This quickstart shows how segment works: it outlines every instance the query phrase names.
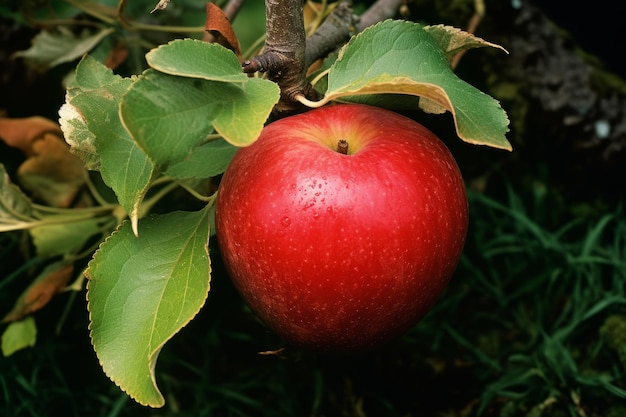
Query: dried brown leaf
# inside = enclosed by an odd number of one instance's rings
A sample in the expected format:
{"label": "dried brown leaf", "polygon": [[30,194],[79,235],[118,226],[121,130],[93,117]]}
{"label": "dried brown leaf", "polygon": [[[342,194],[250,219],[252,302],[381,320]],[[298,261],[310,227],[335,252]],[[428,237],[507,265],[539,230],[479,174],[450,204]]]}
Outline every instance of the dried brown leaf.
{"label": "dried brown leaf", "polygon": [[0,140],[2,140],[9,146],[19,149],[28,156],[32,155],[32,146],[34,141],[38,138],[47,133],[53,133],[58,135],[62,135],[61,129],[57,123],[44,117],[36,116],[25,118],[0,118]]}
{"label": "dried brown leaf", "polygon": [[65,288],[73,274],[73,265],[60,262],[51,265],[42,272],[37,278],[22,294],[16,302],[13,308],[2,320],[3,323],[11,322],[19,320],[45,306],[52,298],[56,294],[60,292]]}
{"label": "dried brown leaf", "polygon": [[229,20],[220,7],[213,3],[210,2],[206,4],[206,9],[207,17],[205,25],[205,30],[209,32],[214,38],[215,42],[231,50],[241,59],[241,53],[239,41]]}
{"label": "dried brown leaf", "polygon": [[59,135],[47,133],[38,139],[32,142],[31,155],[18,169],[17,176],[21,186],[50,206],[59,207],[69,207],[84,183],[85,177],[85,169],[82,162],[69,151],[69,147]]}

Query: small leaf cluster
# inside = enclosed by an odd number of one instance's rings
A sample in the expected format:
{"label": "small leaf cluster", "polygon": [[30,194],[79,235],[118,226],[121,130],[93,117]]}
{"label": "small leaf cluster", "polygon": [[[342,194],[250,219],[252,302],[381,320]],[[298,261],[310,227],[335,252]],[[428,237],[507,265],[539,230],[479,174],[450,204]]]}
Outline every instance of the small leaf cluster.
{"label": "small leaf cluster", "polygon": [[[92,342],[103,368],[109,377],[140,403],[155,406],[162,406],[164,401],[156,386],[154,369],[159,352],[166,341],[191,320],[203,305],[209,291],[210,269],[208,253],[209,213],[216,195],[201,195],[200,190],[210,188],[211,179],[224,171],[237,148],[255,141],[279,96],[277,85],[261,78],[250,78],[244,75],[234,54],[221,46],[193,40],[178,40],[153,50],[146,57],[151,68],[138,76],[123,78],[87,55],[78,65],[74,83],[68,88],[66,103],[60,111],[62,129],[74,152],[89,166],[99,171],[105,184],[112,189],[128,217],[96,252],[86,271]],[[197,212],[175,212],[144,218],[161,192],[150,193],[155,187],[168,190],[166,184],[182,186],[207,204]],[[197,55],[211,63],[200,68],[194,64]]]}

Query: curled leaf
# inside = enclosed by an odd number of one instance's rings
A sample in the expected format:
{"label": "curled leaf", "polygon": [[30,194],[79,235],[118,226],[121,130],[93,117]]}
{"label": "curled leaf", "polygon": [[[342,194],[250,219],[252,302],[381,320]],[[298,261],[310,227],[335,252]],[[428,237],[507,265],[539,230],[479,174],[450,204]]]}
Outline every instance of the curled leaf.
{"label": "curled leaf", "polygon": [[441,24],[440,25],[426,26],[423,29],[430,34],[433,38],[441,47],[445,51],[447,56],[451,57],[462,51],[474,48],[487,47],[497,48],[506,53],[509,53],[506,49],[499,45],[487,41],[470,33],[454,27]]}
{"label": "curled leaf", "polygon": [[437,113],[445,109],[453,115],[457,133],[460,138],[469,143],[511,150],[511,146],[506,137],[509,120],[505,112],[497,101],[459,78],[453,71],[445,51],[434,38],[419,25],[411,22],[396,20],[388,20],[369,27],[353,38],[340,51],[338,57],[329,70],[327,89],[322,100],[312,105],[319,106],[332,100],[341,101],[360,101],[363,96],[373,96],[385,94],[402,94],[424,98],[430,101],[426,107],[429,111]]}
{"label": "curled leaf", "polygon": [[239,41],[229,20],[221,8],[214,3],[210,2],[206,2],[206,9],[207,17],[205,25],[205,30],[209,32],[215,38],[215,42],[231,50],[241,59],[241,53]]}

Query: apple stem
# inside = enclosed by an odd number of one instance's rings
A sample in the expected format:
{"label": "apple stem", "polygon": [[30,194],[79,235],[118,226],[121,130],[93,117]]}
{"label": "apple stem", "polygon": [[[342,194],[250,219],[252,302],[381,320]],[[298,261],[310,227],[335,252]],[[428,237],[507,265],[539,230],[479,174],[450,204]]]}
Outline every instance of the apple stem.
{"label": "apple stem", "polygon": [[341,154],[347,155],[348,153],[348,142],[344,139],[342,139],[338,141],[337,148],[337,152]]}

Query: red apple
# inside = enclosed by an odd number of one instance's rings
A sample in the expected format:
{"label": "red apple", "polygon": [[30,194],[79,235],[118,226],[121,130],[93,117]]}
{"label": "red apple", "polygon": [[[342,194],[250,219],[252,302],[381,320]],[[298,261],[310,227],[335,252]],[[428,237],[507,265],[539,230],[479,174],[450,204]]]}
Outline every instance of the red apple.
{"label": "red apple", "polygon": [[[223,259],[234,284],[250,307],[268,326],[290,343],[304,348],[322,351],[349,351],[373,348],[403,333],[416,323],[435,303],[451,278],[462,251],[468,224],[468,207],[463,180],[454,159],[443,143],[431,132],[413,120],[384,109],[356,104],[340,104],[322,108],[279,120],[265,127],[257,141],[238,151],[224,175],[220,185],[216,210],[216,231]],[[348,142],[347,155],[337,150],[341,140]]]}

